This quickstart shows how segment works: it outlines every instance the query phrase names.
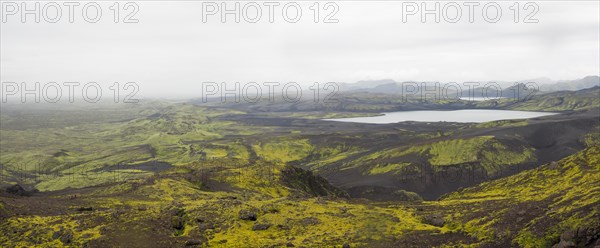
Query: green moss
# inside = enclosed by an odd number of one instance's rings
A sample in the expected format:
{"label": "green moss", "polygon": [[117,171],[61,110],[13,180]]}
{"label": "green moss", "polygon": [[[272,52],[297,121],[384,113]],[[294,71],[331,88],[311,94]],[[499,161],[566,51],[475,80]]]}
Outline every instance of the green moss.
{"label": "green moss", "polygon": [[593,131],[588,134],[587,133],[584,137],[584,142],[587,146],[591,147],[592,146],[599,146],[600,144],[600,126],[597,126]]}
{"label": "green moss", "polygon": [[394,163],[392,164],[386,164],[382,165],[378,164],[369,170],[369,174],[373,175],[389,173],[390,172],[400,173],[399,172],[411,165],[410,163]]}
{"label": "green moss", "polygon": [[591,227],[600,225],[594,216],[598,214],[600,203],[600,146],[593,146],[555,163],[544,165],[539,168],[527,171],[508,177],[489,182],[451,194],[445,197],[441,204],[455,205],[461,205],[490,217],[476,222],[481,230],[477,229],[474,225],[464,227],[465,231],[472,233],[479,238],[488,237],[489,233],[493,231],[497,233],[502,230],[497,228],[504,227],[508,224],[498,225],[493,222],[506,218],[505,213],[519,211],[513,206],[529,206],[521,210],[542,209],[549,209],[544,214],[525,223],[520,223],[521,229],[515,229],[517,234],[513,241],[524,247],[549,247],[558,242],[558,238],[562,232],[583,227]]}
{"label": "green moss", "polygon": [[41,191],[54,191],[69,188],[81,188],[100,185],[108,183],[114,183],[149,176],[151,173],[139,170],[117,170],[113,171],[83,172],[76,172],[69,174],[46,178],[41,182],[36,185],[36,188]]}
{"label": "green moss", "polygon": [[477,161],[478,159],[477,155],[479,150],[489,141],[493,139],[493,136],[482,136],[468,139],[458,139],[443,141],[431,144],[429,150],[429,154],[432,156],[429,161],[433,165],[450,165]]}
{"label": "green moss", "polygon": [[495,121],[480,123],[475,125],[476,128],[484,128],[503,127],[517,127],[524,126],[528,125],[528,120],[498,120],[500,121]]}
{"label": "green moss", "polygon": [[283,139],[262,144],[256,144],[252,146],[257,155],[266,160],[279,163],[286,163],[292,161],[298,160],[304,158],[309,155],[313,148],[310,142],[306,139],[291,140],[287,139]]}

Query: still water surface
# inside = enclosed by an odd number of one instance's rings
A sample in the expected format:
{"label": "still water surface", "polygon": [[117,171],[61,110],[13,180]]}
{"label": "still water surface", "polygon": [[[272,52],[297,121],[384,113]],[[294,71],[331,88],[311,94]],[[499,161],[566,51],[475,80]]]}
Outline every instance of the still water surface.
{"label": "still water surface", "polygon": [[370,117],[337,118],[335,119],[323,119],[328,121],[349,122],[375,124],[387,124],[407,121],[428,122],[443,122],[479,123],[492,121],[514,119],[526,119],[557,114],[556,113],[544,112],[522,111],[504,110],[476,109],[465,110],[439,111],[435,110],[421,111],[404,111],[383,113],[383,115]]}

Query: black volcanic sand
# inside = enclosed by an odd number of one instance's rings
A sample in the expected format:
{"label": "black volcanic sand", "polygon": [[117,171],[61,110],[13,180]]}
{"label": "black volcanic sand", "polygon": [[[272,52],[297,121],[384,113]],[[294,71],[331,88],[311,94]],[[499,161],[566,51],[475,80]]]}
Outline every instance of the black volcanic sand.
{"label": "black volcanic sand", "polygon": [[[544,117],[529,119],[527,126],[503,126],[487,128],[469,128],[475,124],[439,122],[435,123],[407,122],[391,124],[373,124],[351,123],[295,118],[277,118],[259,113],[244,115],[236,115],[221,117],[226,120],[239,122],[249,125],[274,127],[274,131],[260,136],[251,138],[267,141],[274,137],[288,135],[293,130],[300,130],[303,138],[309,138],[312,143],[325,145],[338,143],[367,148],[372,151],[408,145],[415,145],[452,139],[482,136],[494,136],[510,147],[524,145],[535,148],[536,161],[513,166],[509,169],[499,171],[497,175],[487,175],[482,167],[476,164],[461,164],[453,166],[446,166],[441,170],[432,168],[423,158],[414,157],[410,162],[419,166],[422,172],[405,175],[365,175],[361,167],[340,171],[335,168],[341,164],[354,160],[363,154],[351,156],[334,164],[329,168],[322,169],[321,175],[334,185],[346,191],[353,197],[363,197],[373,200],[400,200],[404,197],[395,198],[389,193],[401,189],[415,192],[428,200],[436,199],[444,194],[489,180],[515,174],[519,172],[548,162],[555,161],[577,152],[585,147],[581,137],[590,132],[600,124],[600,108],[587,111],[571,111]],[[431,139],[422,139],[413,134],[432,133],[438,132],[449,133],[449,135]],[[294,166],[301,167],[308,161],[292,162]]]}

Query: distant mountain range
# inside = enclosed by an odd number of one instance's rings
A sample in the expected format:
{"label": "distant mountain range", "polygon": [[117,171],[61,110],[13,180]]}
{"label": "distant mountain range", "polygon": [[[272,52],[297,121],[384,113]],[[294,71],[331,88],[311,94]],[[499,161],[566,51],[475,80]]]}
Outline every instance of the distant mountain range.
{"label": "distant mountain range", "polygon": [[545,91],[558,91],[567,90],[572,91],[579,90],[596,86],[600,86],[600,76],[588,76],[583,78],[575,80],[562,80],[551,84],[543,85],[543,87],[540,87],[540,90]]}
{"label": "distant mountain range", "polygon": [[[515,91],[519,89],[519,94],[522,95],[524,90],[526,91],[537,90],[545,92],[562,91],[573,91],[600,86],[600,76],[587,76],[583,78],[571,80],[562,80],[554,81],[548,78],[539,78],[519,81],[518,85],[514,85],[518,82],[509,82],[501,81],[495,82],[502,90],[501,94],[497,92],[497,88],[492,86],[484,87],[493,81],[479,82],[479,86],[470,91],[463,83],[458,83],[461,87],[462,97],[483,97],[485,93],[489,97],[501,96],[502,97],[511,97],[515,95]],[[360,81],[353,83],[343,83],[340,87],[341,91],[361,92],[391,94],[402,94],[404,90],[409,91],[413,91],[410,87],[416,83],[420,86],[422,82],[414,82],[410,81],[404,82],[397,82],[391,79],[384,79],[382,80]],[[448,87],[448,93],[456,93],[456,87]],[[539,89],[532,89],[528,83],[535,83]],[[433,87],[435,82],[425,82],[428,87]],[[440,87],[448,84],[446,83],[440,83]]]}

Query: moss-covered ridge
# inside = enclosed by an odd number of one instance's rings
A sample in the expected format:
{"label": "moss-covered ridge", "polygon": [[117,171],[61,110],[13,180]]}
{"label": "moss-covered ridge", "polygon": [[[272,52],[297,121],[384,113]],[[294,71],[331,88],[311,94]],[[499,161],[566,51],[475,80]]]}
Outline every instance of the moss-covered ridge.
{"label": "moss-covered ridge", "polygon": [[[524,247],[548,247],[559,242],[562,234],[569,231],[586,230],[595,233],[592,237],[600,233],[600,146],[594,145],[582,151],[559,161],[544,165],[538,168],[462,190],[445,196],[439,204],[449,209],[457,210],[459,209],[468,210],[461,213],[455,212],[449,216],[453,221],[453,228],[467,232],[484,242],[495,243],[517,244]],[[571,240],[579,246],[591,245],[581,239]]]}

